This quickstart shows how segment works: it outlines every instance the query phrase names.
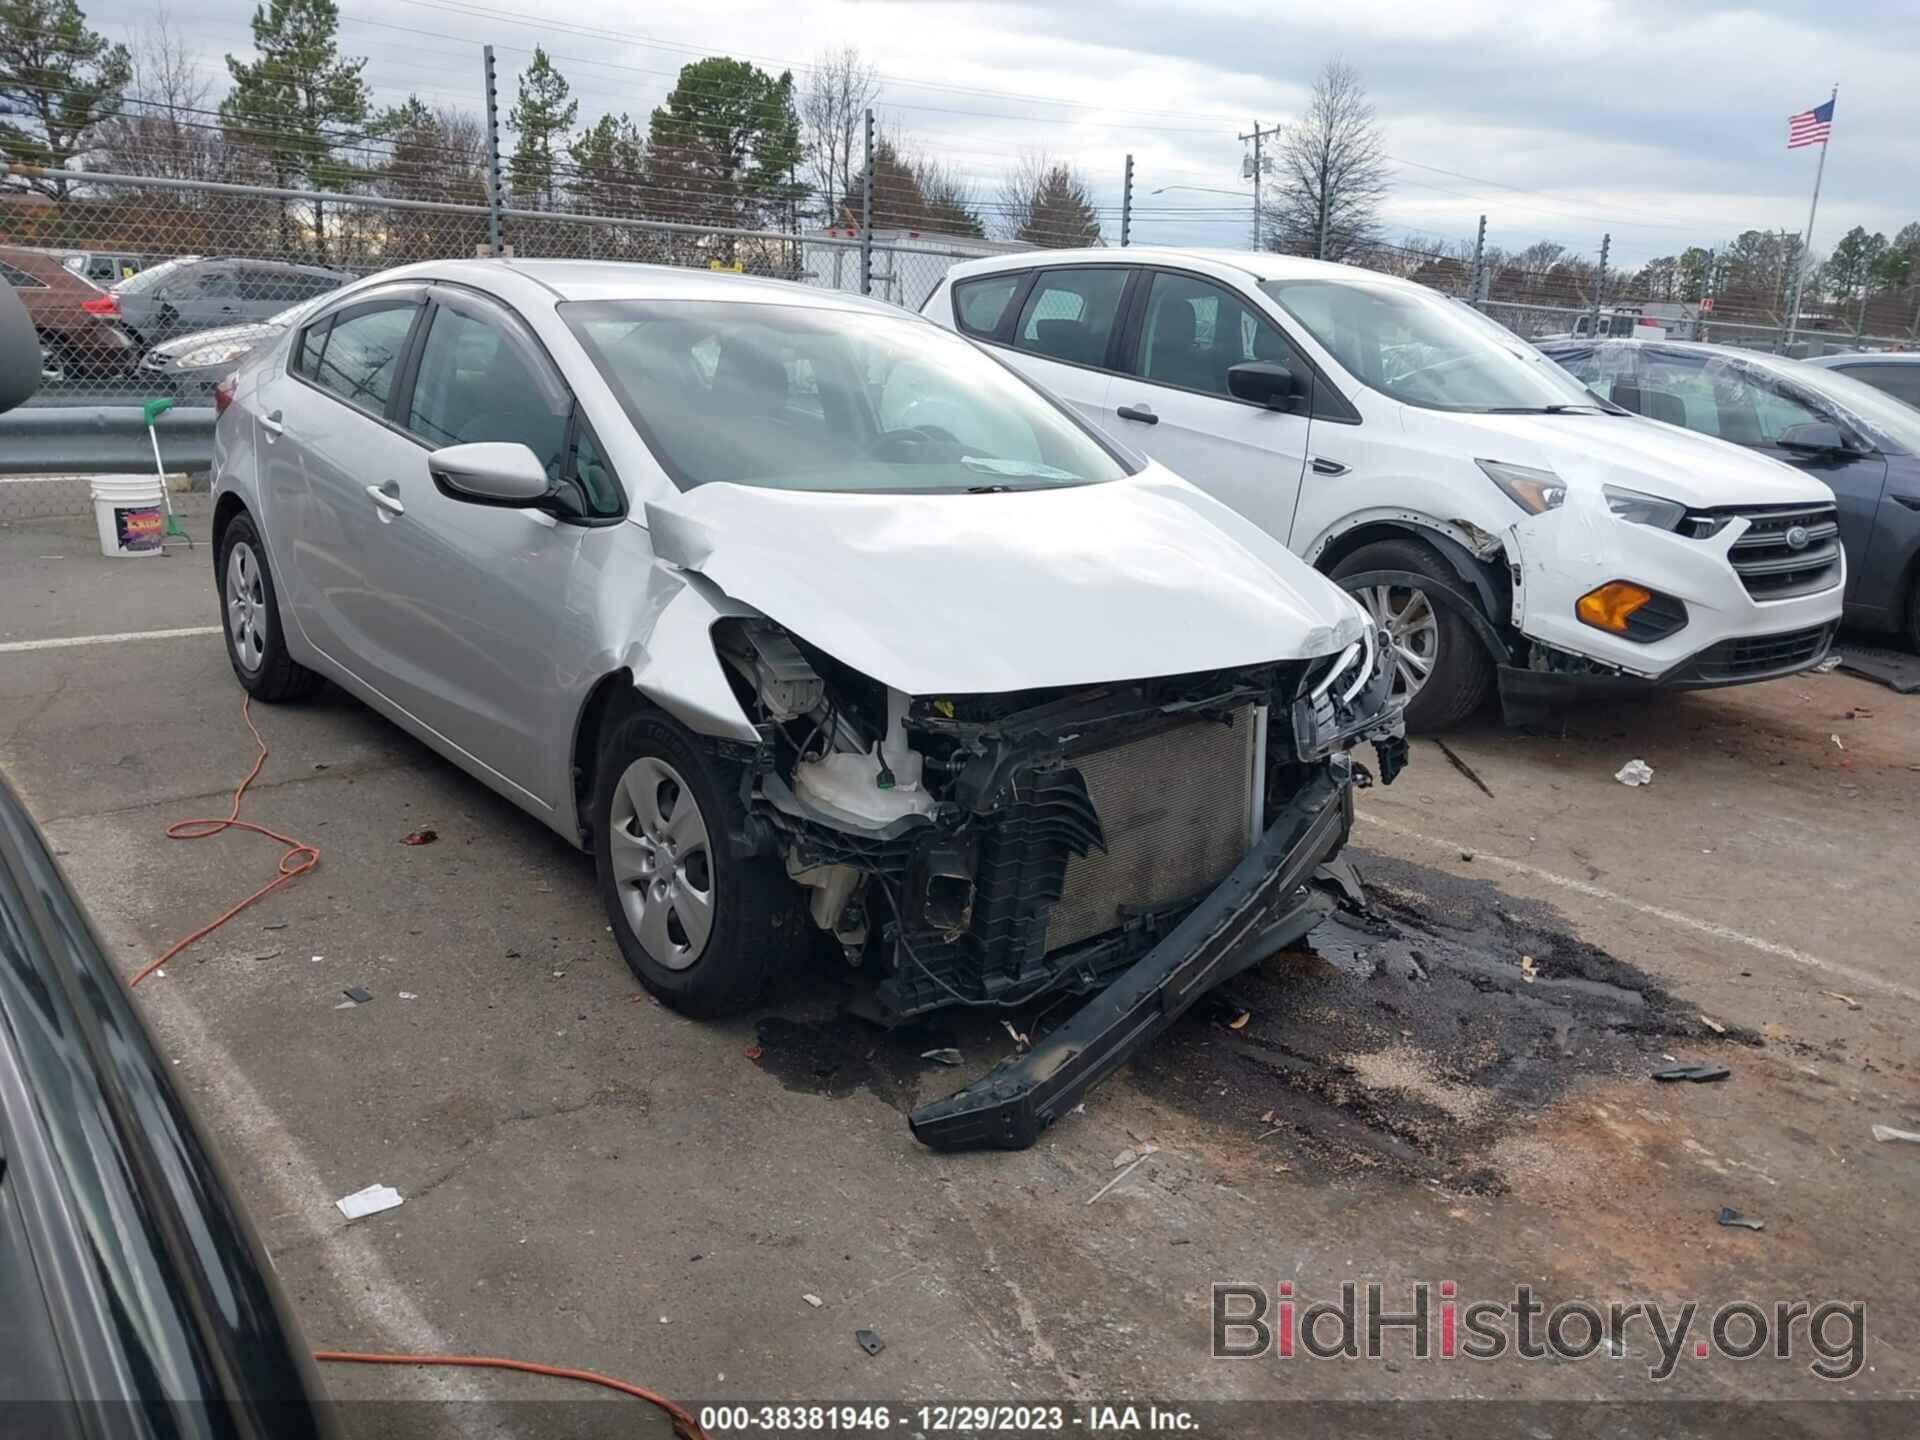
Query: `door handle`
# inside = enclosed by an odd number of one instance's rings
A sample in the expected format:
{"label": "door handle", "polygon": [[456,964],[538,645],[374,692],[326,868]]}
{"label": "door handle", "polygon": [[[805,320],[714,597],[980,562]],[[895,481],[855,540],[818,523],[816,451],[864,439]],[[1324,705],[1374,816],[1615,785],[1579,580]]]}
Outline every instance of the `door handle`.
{"label": "door handle", "polygon": [[1335,477],[1348,473],[1350,467],[1343,463],[1321,457],[1313,457],[1310,462],[1311,468],[1316,475]]}
{"label": "door handle", "polygon": [[1119,418],[1150,425],[1159,423],[1159,417],[1146,406],[1134,406],[1122,405],[1115,411]]}
{"label": "door handle", "polygon": [[381,517],[384,521],[391,517],[403,515],[406,509],[399,497],[397,481],[390,480],[381,486],[368,485],[365,491],[383,513]]}
{"label": "door handle", "polygon": [[269,444],[274,439],[284,434],[285,427],[282,421],[282,411],[276,410],[260,419],[260,425],[267,435]]}

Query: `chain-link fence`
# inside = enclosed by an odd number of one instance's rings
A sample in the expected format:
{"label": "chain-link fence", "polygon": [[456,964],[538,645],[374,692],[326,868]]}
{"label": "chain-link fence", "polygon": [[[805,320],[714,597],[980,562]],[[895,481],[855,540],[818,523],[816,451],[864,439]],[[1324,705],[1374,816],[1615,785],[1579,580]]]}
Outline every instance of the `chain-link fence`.
{"label": "chain-link fence", "polygon": [[505,255],[650,263],[778,278],[919,308],[954,262],[1018,247],[959,236],[946,240],[910,232],[771,230],[588,213],[542,211],[169,178],[64,172],[73,191],[59,203],[0,199],[0,276],[25,299],[43,340],[43,404],[120,402],[159,395],[202,402],[240,354],[285,323],[300,307],[361,276],[417,260],[491,254],[496,225]]}

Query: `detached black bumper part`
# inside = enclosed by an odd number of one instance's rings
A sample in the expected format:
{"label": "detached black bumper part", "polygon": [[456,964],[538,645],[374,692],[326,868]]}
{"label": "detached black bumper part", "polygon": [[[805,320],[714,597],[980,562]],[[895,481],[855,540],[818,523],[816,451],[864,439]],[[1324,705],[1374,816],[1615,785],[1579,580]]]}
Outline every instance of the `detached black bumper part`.
{"label": "detached black bumper part", "polygon": [[1003,1062],[984,1077],[951,1096],[919,1107],[909,1119],[915,1138],[937,1150],[1024,1149],[1095,1084],[1151,1042],[1208,991],[1304,935],[1336,906],[1334,891],[1310,883],[1319,867],[1337,853],[1351,828],[1351,789],[1324,773],[1304,786],[1235,869],[1156,946],[1026,1055]]}

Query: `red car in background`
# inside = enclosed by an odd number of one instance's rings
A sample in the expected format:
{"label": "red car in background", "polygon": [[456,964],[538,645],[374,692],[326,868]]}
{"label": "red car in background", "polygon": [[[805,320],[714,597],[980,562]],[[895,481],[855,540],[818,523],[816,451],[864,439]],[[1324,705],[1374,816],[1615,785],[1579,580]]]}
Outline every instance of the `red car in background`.
{"label": "red car in background", "polygon": [[63,265],[57,256],[20,247],[0,245],[0,278],[21,297],[38,332],[43,354],[43,376],[50,382],[82,382],[120,376],[129,370],[139,355],[137,345],[113,319],[117,312],[113,298]]}

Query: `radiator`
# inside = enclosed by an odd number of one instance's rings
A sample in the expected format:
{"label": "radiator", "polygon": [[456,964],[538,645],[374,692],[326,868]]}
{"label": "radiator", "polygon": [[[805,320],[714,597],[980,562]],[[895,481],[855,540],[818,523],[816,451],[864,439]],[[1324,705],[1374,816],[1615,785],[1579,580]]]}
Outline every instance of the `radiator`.
{"label": "radiator", "polygon": [[1231,722],[1200,720],[1073,758],[1101,820],[1107,849],[1069,860],[1061,901],[1054,907],[1047,932],[1048,952],[1114,929],[1128,914],[1198,897],[1219,883],[1246,854],[1252,839],[1256,745],[1254,709],[1250,705],[1231,712]]}

